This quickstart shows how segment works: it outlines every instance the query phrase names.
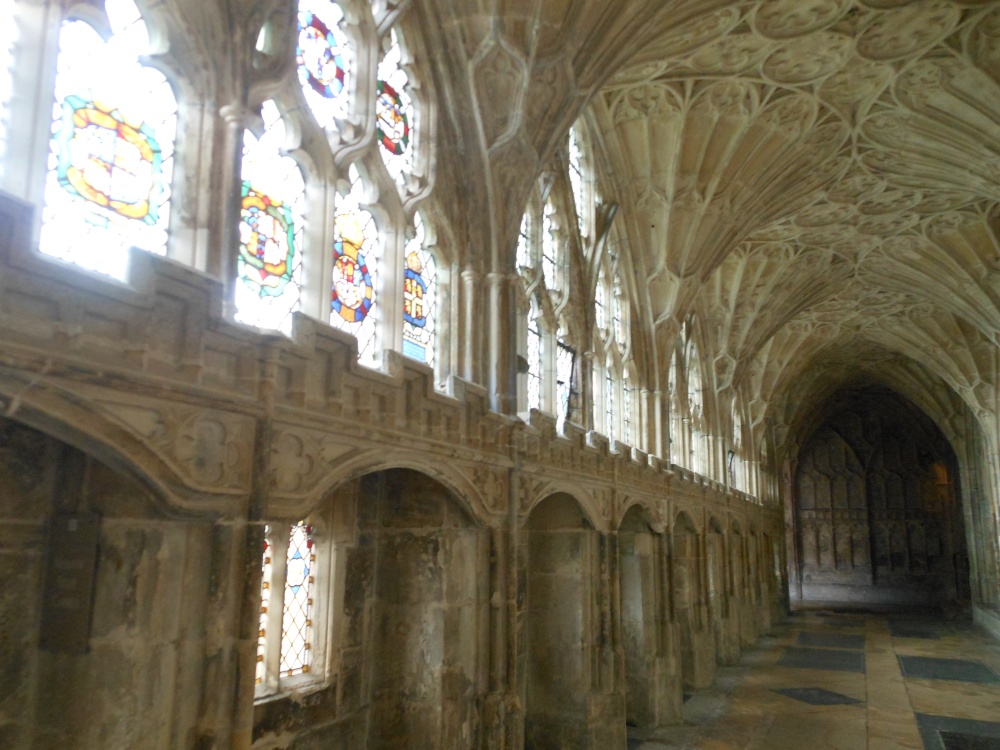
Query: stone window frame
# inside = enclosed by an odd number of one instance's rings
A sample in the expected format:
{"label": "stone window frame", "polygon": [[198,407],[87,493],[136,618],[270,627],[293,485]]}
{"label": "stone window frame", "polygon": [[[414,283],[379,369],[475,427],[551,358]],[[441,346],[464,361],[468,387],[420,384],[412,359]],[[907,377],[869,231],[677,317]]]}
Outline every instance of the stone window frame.
{"label": "stone window frame", "polygon": [[[331,660],[333,640],[334,615],[333,610],[338,590],[336,572],[336,545],[325,518],[320,513],[313,513],[304,518],[272,520],[268,522],[271,530],[268,541],[272,550],[272,559],[281,560],[280,564],[272,564],[269,588],[272,593],[268,632],[273,633],[277,622],[277,632],[282,633],[281,623],[284,609],[285,569],[289,539],[287,529],[301,520],[313,526],[314,553],[316,557],[311,588],[312,599],[310,647],[311,655],[309,672],[292,676],[281,676],[279,667],[281,639],[265,638],[265,675],[261,683],[255,685],[254,696],[255,702],[264,702],[283,698],[293,693],[312,692],[327,686],[332,672]],[[282,537],[284,543],[277,554],[273,539],[276,527],[284,530]],[[277,608],[273,593],[282,591],[281,606]]]}

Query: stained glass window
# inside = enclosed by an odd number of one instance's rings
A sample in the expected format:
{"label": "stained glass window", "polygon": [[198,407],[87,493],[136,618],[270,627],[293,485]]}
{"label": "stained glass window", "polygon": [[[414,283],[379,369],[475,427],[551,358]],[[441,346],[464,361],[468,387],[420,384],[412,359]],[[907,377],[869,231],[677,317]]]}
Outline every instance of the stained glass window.
{"label": "stained glass window", "polygon": [[4,23],[0,25],[0,174],[4,173],[4,159],[7,149],[7,139],[9,111],[8,106],[10,100],[13,76],[14,50],[18,29],[15,0],[0,0],[0,18],[6,19]]}
{"label": "stained glass window", "polygon": [[259,685],[263,683],[266,675],[266,644],[269,621],[269,611],[271,595],[272,561],[271,557],[272,551],[270,541],[270,526],[265,526],[265,536],[263,545],[262,562],[261,604],[260,608],[256,671],[256,678],[255,682]]}
{"label": "stained glass window", "polygon": [[400,187],[405,187],[407,175],[412,171],[413,155],[413,134],[414,110],[411,98],[407,90],[408,76],[401,66],[402,51],[395,31],[390,31],[390,48],[378,65],[376,104],[376,133],[383,161],[392,177]]}
{"label": "stained glass window", "polygon": [[361,207],[364,196],[364,185],[356,168],[352,164],[349,174],[351,189],[347,195],[338,194],[334,227],[333,260],[330,321],[332,325],[350,332],[358,339],[359,359],[367,364],[375,363],[376,352],[376,306],[378,283],[378,234],[373,215]]}
{"label": "stained glass window", "polygon": [[527,399],[529,408],[541,409],[542,348],[541,334],[533,310],[529,311],[527,326],[527,358],[528,362],[527,385]]}
{"label": "stained glass window", "polygon": [[614,382],[610,366],[605,372],[605,429],[608,439],[615,439],[615,410],[614,408],[615,396]]}
{"label": "stained glass window", "polygon": [[588,209],[583,171],[583,153],[576,127],[570,129],[569,140],[569,175],[576,211],[578,228],[582,235],[586,235],[586,224],[585,217]]}
{"label": "stained glass window", "polygon": [[436,285],[436,268],[433,254],[424,247],[424,229],[419,213],[415,220],[415,235],[406,245],[404,267],[403,334],[403,354],[433,366],[434,354]]}
{"label": "stained glass window", "polygon": [[298,0],[298,31],[296,51],[297,73],[306,101],[320,126],[326,129],[335,128],[337,119],[344,119],[349,113],[350,80],[352,72],[353,51],[347,36],[339,27],[344,17],[342,10],[338,4],[329,0]]}
{"label": "stained glass window", "polygon": [[545,286],[550,291],[557,290],[557,275],[560,261],[558,239],[555,232],[555,207],[550,199],[545,205],[543,213],[542,228],[542,270]]}
{"label": "stained glass window", "polygon": [[280,660],[280,672],[282,676],[291,676],[309,672],[311,663],[310,655],[312,631],[312,585],[314,581],[315,555],[311,526],[302,521],[290,527],[286,567]]}
{"label": "stained glass window", "polygon": [[240,240],[237,263],[238,282],[235,294],[237,320],[260,328],[281,330],[289,334],[291,327],[291,313],[299,308],[305,197],[305,186],[301,170],[292,158],[280,154],[287,133],[275,103],[269,100],[261,107],[265,130],[258,140],[249,129],[244,133],[239,234]]}
{"label": "stained glass window", "polygon": [[556,363],[556,373],[557,381],[556,385],[558,414],[557,415],[557,423],[560,430],[569,418],[573,385],[573,374],[575,359],[575,350],[565,343],[561,332],[557,342]]}
{"label": "stained glass window", "polygon": [[530,245],[530,220],[529,215],[526,211],[522,218],[519,231],[516,260],[516,264],[519,269],[528,268],[532,267],[532,263]]}
{"label": "stained glass window", "polygon": [[177,104],[171,87],[161,72],[140,65],[139,57],[148,51],[149,42],[145,24],[132,0],[108,0],[105,6],[113,34],[106,42],[93,27],[82,21],[66,21],[60,31],[52,131],[45,188],[40,247],[43,252],[122,279],[125,275],[128,247],[133,246],[162,255],[166,250]]}

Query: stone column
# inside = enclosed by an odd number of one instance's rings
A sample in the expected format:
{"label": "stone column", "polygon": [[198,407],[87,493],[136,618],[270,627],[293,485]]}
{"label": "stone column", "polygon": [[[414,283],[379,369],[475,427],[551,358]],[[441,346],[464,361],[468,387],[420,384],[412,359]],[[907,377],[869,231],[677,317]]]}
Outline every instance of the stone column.
{"label": "stone column", "polygon": [[480,274],[471,268],[467,268],[461,273],[463,294],[463,303],[462,307],[464,314],[461,329],[465,335],[461,337],[464,344],[461,373],[463,378],[474,383],[479,383],[479,354],[482,338],[480,326],[481,322],[478,318],[479,307],[478,303]]}

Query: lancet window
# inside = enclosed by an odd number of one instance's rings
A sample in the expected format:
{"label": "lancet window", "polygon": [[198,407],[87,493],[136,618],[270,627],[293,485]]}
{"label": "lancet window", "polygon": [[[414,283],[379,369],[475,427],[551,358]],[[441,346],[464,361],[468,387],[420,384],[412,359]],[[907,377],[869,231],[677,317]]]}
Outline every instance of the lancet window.
{"label": "lancet window", "polygon": [[0,176],[5,170],[5,158],[7,150],[7,134],[10,114],[9,107],[13,83],[14,51],[14,45],[17,39],[18,29],[15,0],[0,0],[0,18],[6,19],[5,23],[0,26]]}
{"label": "lancet window", "polygon": [[258,137],[249,130],[245,131],[241,178],[239,238],[239,253],[237,261],[236,319],[261,328],[280,330],[287,333],[291,331],[291,313],[299,308],[305,202],[305,185],[302,173],[295,160],[281,152],[286,139],[285,127],[275,102],[268,100],[262,106],[263,133]]}
{"label": "lancet window", "polygon": [[415,230],[413,238],[406,245],[404,276],[403,327],[403,354],[407,356],[430,365],[434,365],[434,353],[436,318],[437,276],[435,257],[425,243],[425,233],[422,221],[418,213],[415,220]]}
{"label": "lancet window", "polygon": [[289,684],[313,678],[314,672],[316,597],[317,552],[313,526],[306,521],[288,525],[268,525],[265,529],[265,539],[262,560],[261,604],[257,650],[256,684],[259,695],[273,693]]}
{"label": "lancet window", "polygon": [[125,277],[128,247],[133,246],[158,254],[166,253],[178,105],[171,86],[162,73],[140,64],[140,57],[149,51],[149,34],[138,10],[132,0],[109,0],[103,5],[112,35],[106,39],[87,21],[71,19],[64,22],[60,31],[52,131],[45,184],[40,251],[120,279]]}

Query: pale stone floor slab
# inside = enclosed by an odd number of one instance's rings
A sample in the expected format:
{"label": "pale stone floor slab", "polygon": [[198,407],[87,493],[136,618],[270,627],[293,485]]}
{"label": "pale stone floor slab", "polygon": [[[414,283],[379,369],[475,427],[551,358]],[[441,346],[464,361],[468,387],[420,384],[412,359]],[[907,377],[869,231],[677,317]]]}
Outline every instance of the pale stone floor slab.
{"label": "pale stone floor slab", "polygon": [[[953,618],[887,616],[883,614],[848,615],[820,612],[795,614],[758,641],[756,648],[747,652],[737,667],[719,667],[717,681],[709,688],[692,693],[684,705],[684,725],[649,730],[629,729],[629,750],[1000,750],[1000,685],[971,681],[1000,671],[1000,645],[968,622]],[[903,665],[908,665],[922,676],[905,676]]]}

